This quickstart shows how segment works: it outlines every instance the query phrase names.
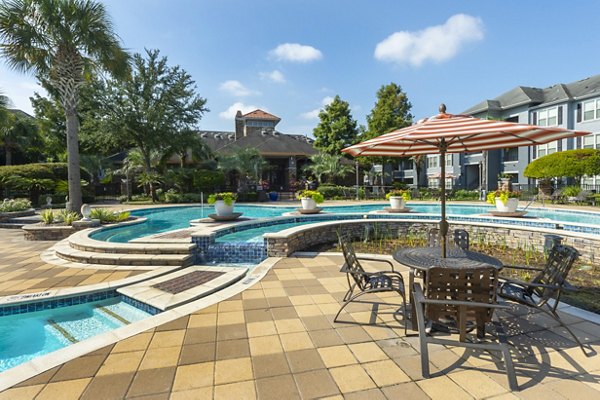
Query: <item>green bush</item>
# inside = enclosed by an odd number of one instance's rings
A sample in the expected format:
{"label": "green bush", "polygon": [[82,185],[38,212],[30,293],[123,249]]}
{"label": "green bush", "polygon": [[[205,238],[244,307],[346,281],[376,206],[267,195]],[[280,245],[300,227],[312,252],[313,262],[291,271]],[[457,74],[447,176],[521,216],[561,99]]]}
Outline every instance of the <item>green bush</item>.
{"label": "green bush", "polygon": [[101,223],[112,223],[121,222],[127,220],[130,216],[130,212],[126,211],[118,212],[113,212],[107,209],[96,208],[91,210],[90,218],[100,220]]}
{"label": "green bush", "polygon": [[217,190],[223,186],[225,181],[225,177],[223,171],[219,170],[215,171],[211,170],[201,169],[194,172],[192,176],[192,180],[193,190],[196,192],[213,192]]}
{"label": "green bush", "polygon": [[10,200],[5,200],[0,206],[0,212],[9,212],[22,211],[31,208],[31,202],[27,199],[12,199]]}
{"label": "green bush", "polygon": [[578,179],[585,175],[592,176],[596,175],[600,173],[600,150],[596,149],[577,149],[557,152],[541,157],[531,162],[524,170],[524,176],[539,179],[551,179],[555,177],[572,177]]}
{"label": "green bush", "polygon": [[72,225],[73,222],[78,220],[81,218],[79,214],[78,213],[69,211],[65,209],[64,209],[60,211],[55,216],[56,221],[64,223],[66,225]]}
{"label": "green bush", "polygon": [[173,188],[164,193],[164,201],[167,203],[197,203],[201,202],[201,194],[195,193],[177,193]]}
{"label": "green bush", "polygon": [[[40,179],[51,179],[55,181],[68,179],[67,163],[34,163],[32,164],[28,164],[8,166],[0,166],[0,182],[2,177],[16,176],[17,175],[25,178]],[[83,167],[81,170],[81,178],[90,181],[90,175]]]}
{"label": "green bush", "polygon": [[452,193],[451,198],[453,200],[478,200],[480,195],[479,191],[477,190],[469,190],[459,189]]}
{"label": "green bush", "polygon": [[243,192],[238,194],[238,201],[247,202],[254,202],[258,201],[258,193],[256,192]]}
{"label": "green bush", "polygon": [[562,190],[562,195],[566,196],[567,197],[575,197],[579,195],[582,189],[578,186],[568,186],[563,189]]}
{"label": "green bush", "polygon": [[318,192],[322,194],[324,198],[329,200],[334,199],[341,199],[345,198],[345,191],[350,190],[355,190],[352,188],[347,188],[343,186],[329,185],[320,185],[317,190]]}
{"label": "green bush", "polygon": [[55,218],[54,213],[52,210],[48,209],[49,210],[45,210],[40,214],[42,222],[43,223],[47,225],[51,224],[53,223]]}

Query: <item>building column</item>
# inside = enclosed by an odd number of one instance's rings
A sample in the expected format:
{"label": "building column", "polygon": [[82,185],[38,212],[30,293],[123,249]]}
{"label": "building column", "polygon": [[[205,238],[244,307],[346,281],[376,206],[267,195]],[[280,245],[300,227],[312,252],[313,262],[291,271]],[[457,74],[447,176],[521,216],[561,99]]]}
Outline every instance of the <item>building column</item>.
{"label": "building column", "polygon": [[297,160],[295,156],[290,156],[288,160],[288,179],[287,186],[288,184],[288,189],[293,189],[289,186],[291,182],[296,182],[297,180]]}

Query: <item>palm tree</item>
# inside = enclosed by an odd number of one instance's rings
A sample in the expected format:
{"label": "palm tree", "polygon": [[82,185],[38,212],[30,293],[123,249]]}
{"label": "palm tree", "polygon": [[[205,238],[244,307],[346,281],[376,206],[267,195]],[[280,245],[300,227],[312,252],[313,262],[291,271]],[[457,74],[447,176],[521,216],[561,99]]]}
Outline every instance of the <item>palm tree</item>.
{"label": "palm tree", "polygon": [[141,185],[144,189],[145,193],[150,195],[154,202],[157,198],[154,186],[154,184],[160,182],[159,176],[154,169],[159,165],[161,158],[159,151],[151,151],[150,156],[150,164],[151,168],[150,172],[145,172],[145,166],[146,162],[141,150],[135,148],[128,151],[127,155],[123,161],[123,164],[121,168],[115,171],[115,173],[125,175],[126,177],[127,197],[130,202],[132,196],[131,183],[134,174],[138,174]]}
{"label": "palm tree", "polygon": [[353,172],[353,167],[347,164],[343,164],[342,160],[342,156],[336,155],[332,155],[325,153],[319,153],[310,157],[311,163],[305,168],[314,175],[321,184],[324,175],[327,183],[333,183],[336,178],[342,178],[352,172]]}
{"label": "palm tree", "polygon": [[267,162],[263,158],[258,150],[254,148],[245,148],[232,155],[224,156],[219,159],[218,168],[226,172],[235,172],[239,173],[239,186],[243,189],[250,179],[256,181],[261,180],[263,172],[269,167]]}
{"label": "palm tree", "polygon": [[161,164],[165,164],[174,155],[178,156],[180,163],[180,167],[184,168],[190,155],[193,161],[202,161],[207,160],[213,157],[212,151],[198,135],[196,131],[190,129],[186,129],[173,136],[169,146],[165,151],[162,157]]}
{"label": "palm tree", "polygon": [[90,72],[99,68],[120,75],[128,71],[128,55],[121,46],[106,12],[104,5],[90,0],[12,0],[0,3],[0,53],[14,69],[26,72],[31,71],[57,95],[65,111],[68,161],[69,201],[69,210],[79,212],[82,202],[80,179],[79,145],[78,141],[79,123],[77,112],[80,90]]}

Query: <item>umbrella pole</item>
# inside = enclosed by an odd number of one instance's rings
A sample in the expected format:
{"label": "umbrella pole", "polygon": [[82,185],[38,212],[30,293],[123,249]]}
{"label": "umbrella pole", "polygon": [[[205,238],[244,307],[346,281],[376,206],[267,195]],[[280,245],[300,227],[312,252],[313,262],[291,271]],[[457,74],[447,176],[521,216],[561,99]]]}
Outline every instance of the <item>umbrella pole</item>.
{"label": "umbrella pole", "polygon": [[441,242],[442,258],[446,258],[447,252],[447,244],[448,224],[446,220],[446,175],[445,170],[446,164],[445,160],[446,150],[446,144],[445,139],[442,138],[440,145],[441,180],[440,184],[441,192],[441,215],[440,228]]}

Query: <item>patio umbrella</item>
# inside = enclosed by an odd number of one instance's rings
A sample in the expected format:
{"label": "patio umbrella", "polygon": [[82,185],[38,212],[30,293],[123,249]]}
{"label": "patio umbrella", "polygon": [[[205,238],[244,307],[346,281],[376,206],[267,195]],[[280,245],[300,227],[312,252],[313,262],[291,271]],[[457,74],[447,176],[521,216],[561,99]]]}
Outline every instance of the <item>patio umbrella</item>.
{"label": "patio umbrella", "polygon": [[422,120],[415,124],[348,147],[341,151],[355,156],[383,156],[400,157],[439,153],[441,160],[440,186],[441,190],[441,212],[440,231],[442,247],[442,257],[446,258],[446,240],[448,229],[445,206],[445,153],[453,153],[468,152],[544,144],[549,142],[568,137],[583,136],[590,132],[572,131],[557,127],[543,127],[532,125],[493,120],[486,120],[464,115],[447,114],[445,105],[441,104],[439,115]]}

